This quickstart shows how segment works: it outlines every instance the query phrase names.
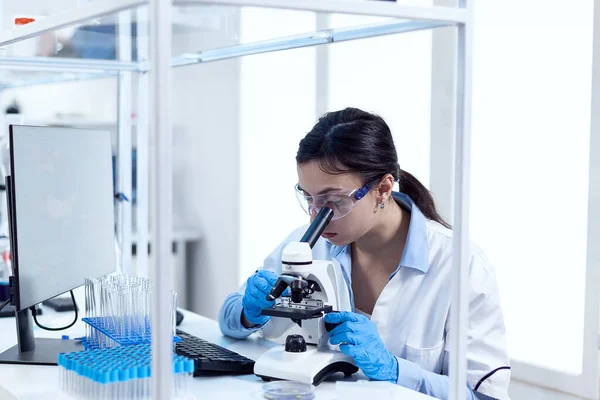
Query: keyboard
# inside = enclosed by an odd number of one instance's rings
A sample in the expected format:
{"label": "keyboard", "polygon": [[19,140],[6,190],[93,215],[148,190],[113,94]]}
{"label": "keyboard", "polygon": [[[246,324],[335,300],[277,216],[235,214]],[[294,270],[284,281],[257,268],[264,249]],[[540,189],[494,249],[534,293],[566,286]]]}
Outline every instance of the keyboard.
{"label": "keyboard", "polygon": [[0,318],[7,317],[14,317],[15,315],[15,306],[10,304],[9,304],[0,310]]}
{"label": "keyboard", "polygon": [[175,345],[175,353],[194,360],[195,369],[194,376],[198,376],[207,373],[214,372],[232,374],[253,374],[254,365],[254,361],[239,354],[227,349],[192,335],[178,329],[175,333],[183,340]]}

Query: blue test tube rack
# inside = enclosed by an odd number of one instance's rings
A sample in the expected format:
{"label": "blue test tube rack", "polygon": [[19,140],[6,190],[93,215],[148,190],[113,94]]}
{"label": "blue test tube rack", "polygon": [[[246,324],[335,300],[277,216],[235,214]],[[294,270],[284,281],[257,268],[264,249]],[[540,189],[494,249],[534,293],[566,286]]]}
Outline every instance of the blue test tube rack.
{"label": "blue test tube rack", "polygon": [[[97,317],[87,318],[81,319],[94,330],[102,335],[90,335],[81,340],[86,350],[108,347],[126,346],[151,343],[151,333],[150,324],[146,323],[144,331],[137,330],[121,334],[117,333],[117,330],[114,324],[115,319],[110,317]],[[181,341],[181,338],[174,336],[172,341],[175,343]]]}

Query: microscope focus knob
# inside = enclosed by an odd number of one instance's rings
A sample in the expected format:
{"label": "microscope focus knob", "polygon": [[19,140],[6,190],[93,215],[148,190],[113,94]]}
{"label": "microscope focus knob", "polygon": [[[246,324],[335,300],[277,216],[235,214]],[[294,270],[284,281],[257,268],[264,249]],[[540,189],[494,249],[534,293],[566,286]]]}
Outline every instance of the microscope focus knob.
{"label": "microscope focus knob", "polygon": [[295,353],[306,352],[307,349],[305,340],[302,335],[296,335],[288,335],[286,339],[285,350],[287,352],[291,352]]}

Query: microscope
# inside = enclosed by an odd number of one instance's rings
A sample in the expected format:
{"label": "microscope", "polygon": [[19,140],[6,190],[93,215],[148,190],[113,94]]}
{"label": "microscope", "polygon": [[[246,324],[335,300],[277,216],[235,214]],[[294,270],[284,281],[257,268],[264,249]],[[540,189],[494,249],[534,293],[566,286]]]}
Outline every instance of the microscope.
{"label": "microscope", "polygon": [[[288,243],[282,253],[282,273],[267,298],[276,302],[272,307],[263,310],[261,314],[279,318],[288,318],[296,324],[292,330],[297,333],[287,335],[284,345],[274,347],[259,357],[254,366],[254,373],[265,381],[276,380],[287,380],[310,384],[316,386],[333,374],[340,372],[349,377],[358,370],[352,358],[342,353],[338,347],[329,344],[329,332],[336,326],[324,322],[323,317],[326,313],[351,310],[349,294],[340,266],[332,261],[312,260],[312,249],[333,216],[333,211],[325,206],[318,214],[300,241]],[[290,295],[283,295],[288,287]]]}

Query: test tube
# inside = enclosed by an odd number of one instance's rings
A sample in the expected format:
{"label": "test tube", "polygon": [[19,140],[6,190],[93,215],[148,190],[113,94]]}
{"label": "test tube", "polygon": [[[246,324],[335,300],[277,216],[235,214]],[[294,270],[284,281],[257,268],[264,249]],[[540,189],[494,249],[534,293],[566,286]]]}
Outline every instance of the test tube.
{"label": "test tube", "polygon": [[172,330],[172,335],[175,336],[176,332],[176,321],[177,301],[177,292],[173,291],[172,292],[171,302]]}
{"label": "test tube", "polygon": [[144,301],[144,340],[150,339],[151,335],[150,330],[151,308],[151,286],[149,280],[145,280],[143,285]]}
{"label": "test tube", "polygon": [[[117,288],[111,286],[107,291],[107,312],[104,317],[109,321],[113,328],[113,330],[117,336],[121,335],[122,331],[121,320],[121,313]],[[109,347],[113,347],[113,341],[105,335],[101,335],[103,341],[105,345]]]}
{"label": "test tube", "polygon": [[[152,286],[148,278],[118,274],[104,277],[85,280],[85,307],[87,316],[94,319],[102,328],[113,332],[115,336],[135,342],[148,341],[151,336],[150,326],[151,316],[151,300]],[[120,345],[99,330],[86,325],[86,333],[89,343],[100,348]],[[176,332],[177,293],[173,290],[171,297],[172,332],[174,336]]]}
{"label": "test tube", "polygon": [[[91,280],[87,278],[85,280],[85,313],[87,317],[90,317],[92,314],[90,302],[91,300],[91,296],[90,292],[91,286]],[[85,336],[89,342],[90,334],[90,327],[87,323],[85,327],[86,331]]]}
{"label": "test tube", "polygon": [[130,289],[131,295],[131,338],[137,341],[137,338],[139,334],[139,327],[140,301],[140,297],[137,288],[134,284]]}
{"label": "test tube", "polygon": [[129,305],[130,297],[130,293],[128,285],[122,285],[120,292],[120,302],[121,324],[122,333],[121,336],[125,339],[129,338],[130,333],[130,303]]}
{"label": "test tube", "polygon": [[137,288],[139,289],[138,294],[138,300],[139,304],[138,317],[139,329],[138,331],[141,341],[145,341],[146,337],[146,318],[147,314],[146,305],[146,295],[143,289],[142,284]]}

